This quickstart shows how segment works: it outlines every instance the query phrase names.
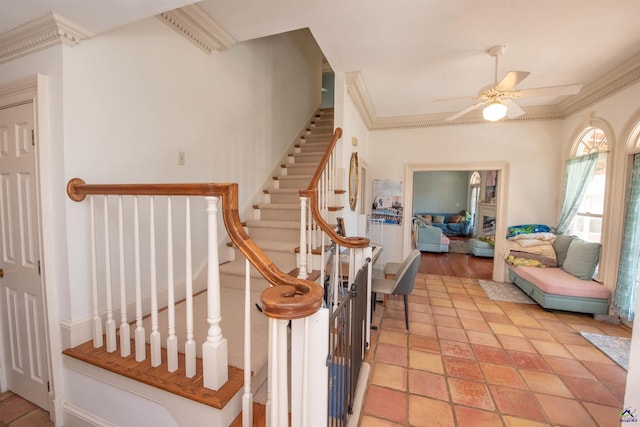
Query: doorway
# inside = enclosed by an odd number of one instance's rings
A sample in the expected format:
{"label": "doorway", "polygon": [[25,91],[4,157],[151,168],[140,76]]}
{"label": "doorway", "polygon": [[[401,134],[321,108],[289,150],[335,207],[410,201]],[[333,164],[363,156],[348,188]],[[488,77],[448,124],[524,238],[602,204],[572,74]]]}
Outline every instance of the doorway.
{"label": "doorway", "polygon": [[0,98],[0,337],[2,348],[0,352],[0,386],[2,391],[9,390],[49,411],[50,393],[48,330],[45,313],[44,283],[42,277],[39,202],[38,191],[37,154],[34,98],[17,101],[10,96]]}

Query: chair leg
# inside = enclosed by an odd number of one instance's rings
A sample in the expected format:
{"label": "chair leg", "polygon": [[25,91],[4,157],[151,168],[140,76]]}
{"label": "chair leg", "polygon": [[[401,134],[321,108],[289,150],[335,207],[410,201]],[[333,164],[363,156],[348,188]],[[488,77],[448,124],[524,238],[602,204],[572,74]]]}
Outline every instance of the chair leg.
{"label": "chair leg", "polygon": [[406,328],[407,330],[409,329],[408,314],[408,297],[405,293],[405,295],[403,295],[404,299],[404,303],[405,319]]}
{"label": "chair leg", "polygon": [[376,301],[376,292],[372,292],[371,306],[370,315],[370,321],[372,324],[373,320],[373,314],[375,309]]}

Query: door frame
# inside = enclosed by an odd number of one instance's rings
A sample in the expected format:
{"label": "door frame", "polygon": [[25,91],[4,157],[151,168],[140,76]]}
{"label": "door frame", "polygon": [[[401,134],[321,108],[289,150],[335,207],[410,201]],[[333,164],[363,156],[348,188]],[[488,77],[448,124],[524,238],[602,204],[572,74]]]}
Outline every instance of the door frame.
{"label": "door frame", "polygon": [[448,163],[438,164],[408,164],[405,168],[404,198],[405,202],[404,241],[404,252],[406,256],[410,250],[411,234],[411,215],[413,211],[413,199],[414,185],[413,178],[414,172],[429,171],[481,171],[496,170],[500,173],[496,192],[496,235],[492,279],[499,282],[508,282],[508,273],[505,263],[500,262],[500,255],[506,245],[506,230],[508,206],[508,188],[510,163],[498,161],[493,162]]}
{"label": "door frame", "polygon": [[[50,135],[48,81],[47,75],[37,74],[26,78],[6,83],[0,85],[0,107],[5,108],[30,102],[33,104],[34,115],[35,157],[36,184],[38,224],[39,230],[38,236],[40,251],[39,255],[42,273],[40,277],[42,292],[45,328],[47,362],[49,374],[49,407],[44,409],[48,410],[52,419],[56,419],[56,424],[61,423],[56,414],[62,415],[60,392],[56,400],[56,385],[62,386],[62,374],[61,370],[62,362],[60,332],[58,331],[57,304],[55,284],[55,266],[53,262],[47,264],[46,259],[53,259],[54,249],[52,245],[52,231],[54,230],[51,213],[45,214],[50,209],[43,209],[43,206],[52,206],[53,196],[46,183],[51,183],[53,175],[51,171],[55,166],[43,159],[51,158],[51,139]],[[0,380],[6,385],[5,365],[4,360],[0,370]],[[2,332],[0,328],[0,339],[3,339]]]}

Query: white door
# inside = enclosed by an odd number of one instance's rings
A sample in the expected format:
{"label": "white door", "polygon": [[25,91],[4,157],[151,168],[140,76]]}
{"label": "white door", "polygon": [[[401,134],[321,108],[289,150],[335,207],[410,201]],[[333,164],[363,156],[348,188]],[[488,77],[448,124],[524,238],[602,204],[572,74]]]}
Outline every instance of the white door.
{"label": "white door", "polygon": [[2,367],[6,384],[2,384],[3,389],[8,389],[43,408],[48,409],[48,360],[42,284],[40,274],[38,212],[37,203],[35,146],[33,136],[34,111],[32,102],[7,108],[0,108],[0,270],[0,302],[2,349]]}

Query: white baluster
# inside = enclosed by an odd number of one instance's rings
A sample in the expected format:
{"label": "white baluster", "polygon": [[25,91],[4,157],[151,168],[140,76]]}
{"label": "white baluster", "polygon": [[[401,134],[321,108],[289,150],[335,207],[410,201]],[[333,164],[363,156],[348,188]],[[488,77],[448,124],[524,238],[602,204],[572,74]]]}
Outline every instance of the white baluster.
{"label": "white baluster", "polygon": [[168,334],[166,348],[168,372],[175,372],[178,368],[178,357],[177,338],[175,334],[175,306],[173,262],[173,244],[172,221],[172,200],[170,196],[167,199],[167,252],[168,306]]}
{"label": "white baluster", "polygon": [[289,413],[288,406],[289,399],[288,396],[288,350],[288,320],[277,320],[277,350],[278,356],[276,360],[278,379],[277,388],[278,386],[278,398],[276,402],[278,407],[277,414],[277,426],[287,426]]}
{"label": "white baluster", "polygon": [[118,196],[118,212],[119,234],[119,253],[120,275],[120,310],[121,321],[119,330],[120,332],[120,338],[121,356],[126,357],[131,354],[130,327],[127,321],[127,295],[125,277],[125,265],[124,242],[124,232],[123,205],[122,196]]}
{"label": "white baluster", "polygon": [[97,273],[96,236],[95,215],[94,196],[90,196],[90,221],[91,233],[90,237],[91,253],[92,294],[93,329],[93,344],[95,348],[103,347],[103,337],[102,320],[99,314],[99,305],[98,288]]}
{"label": "white baluster", "polygon": [[[314,222],[312,216],[311,208],[307,208],[307,218],[308,216],[307,223],[308,224],[307,231],[307,240],[308,244],[307,257],[307,273],[311,273],[313,270],[312,258],[313,254],[312,249],[313,251],[313,236]],[[308,203],[308,198],[307,201]]]}
{"label": "white baluster", "polygon": [[284,399],[280,394],[280,389],[279,385],[280,379],[278,374],[279,360],[279,351],[278,320],[269,318],[269,331],[270,335],[269,350],[269,371],[268,375],[269,383],[269,389],[267,405],[267,422],[269,427],[279,427],[279,414],[280,407],[279,400]]}
{"label": "white baluster", "polygon": [[186,331],[185,354],[185,369],[187,378],[192,378],[196,372],[196,350],[194,337],[193,314],[193,283],[192,262],[191,241],[190,200],[187,196],[185,205],[186,217],[186,229],[185,233],[186,237],[186,286]]}
{"label": "white baluster", "polygon": [[307,268],[307,238],[306,230],[307,212],[307,197],[300,197],[300,214],[301,218],[300,231],[300,240],[299,267],[299,271],[298,278],[302,279],[306,279],[308,277]]}
{"label": "white baluster", "polygon": [[274,425],[272,417],[271,403],[272,401],[272,391],[275,375],[274,364],[273,362],[276,356],[274,338],[274,332],[273,332],[275,320],[270,318],[268,320],[268,345],[267,388],[267,396],[265,406],[265,413],[266,427]]}
{"label": "white baluster", "polygon": [[111,270],[110,235],[108,204],[108,197],[104,195],[103,213],[104,211],[104,229],[105,273],[106,300],[107,306],[106,337],[106,348],[107,352],[113,352],[117,349],[116,338],[116,328],[115,321],[113,318],[113,310]]}
{"label": "white baluster", "polygon": [[245,298],[244,311],[245,311],[244,322],[244,391],[242,403],[242,413],[243,427],[249,427],[253,426],[253,412],[252,408],[253,402],[253,395],[251,391],[251,306],[250,295],[251,295],[250,272],[250,264],[248,259],[245,260]]}
{"label": "white baluster", "polygon": [[139,219],[138,196],[134,196],[134,252],[135,274],[136,311],[135,347],[135,360],[138,362],[145,360],[146,356],[145,329],[143,325],[141,281],[140,260],[140,242]]}
{"label": "white baluster", "polygon": [[203,381],[204,387],[217,390],[228,380],[228,371],[227,340],[223,337],[220,325],[221,318],[219,265],[218,256],[217,227],[218,197],[206,197],[207,204],[208,224],[208,289],[207,294],[208,316],[207,321],[209,325],[207,339],[203,346]]}
{"label": "white baluster", "polygon": [[158,329],[158,306],[157,283],[156,261],[155,240],[155,223],[154,202],[154,198],[150,197],[149,219],[150,229],[150,270],[151,292],[151,329],[150,340],[151,362],[151,367],[158,367],[161,363],[161,335]]}

